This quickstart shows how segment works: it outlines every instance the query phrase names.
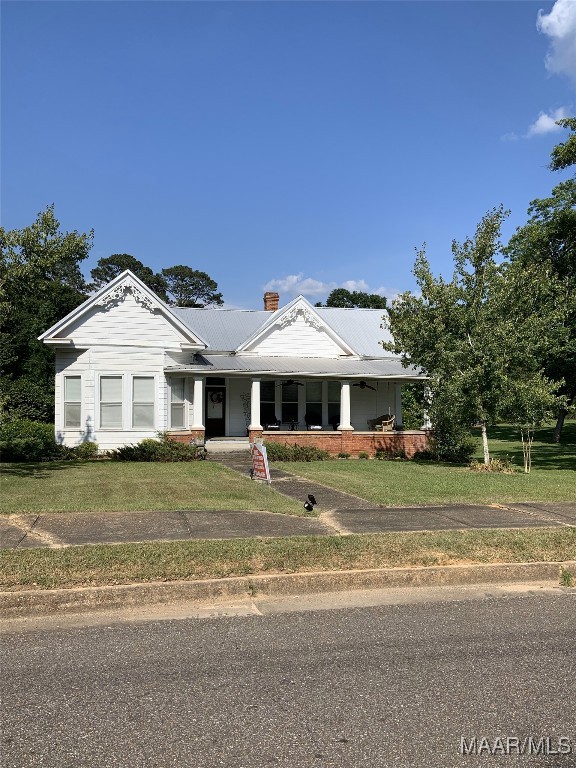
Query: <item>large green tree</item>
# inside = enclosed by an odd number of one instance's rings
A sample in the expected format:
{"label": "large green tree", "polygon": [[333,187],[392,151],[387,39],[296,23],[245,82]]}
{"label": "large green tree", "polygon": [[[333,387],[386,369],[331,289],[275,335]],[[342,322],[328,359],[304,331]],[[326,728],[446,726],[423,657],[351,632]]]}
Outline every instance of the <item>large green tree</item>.
{"label": "large green tree", "polygon": [[180,265],[162,270],[162,276],[166,282],[169,303],[181,307],[203,307],[209,305],[223,305],[222,294],[217,291],[218,285],[207,273],[195,270],[185,265]]}
{"label": "large green tree", "polygon": [[[532,201],[528,210],[529,220],[524,226],[518,228],[505,250],[512,262],[524,270],[535,265],[546,271],[558,283],[557,299],[566,309],[564,324],[565,330],[564,337],[544,350],[542,364],[549,377],[564,380],[562,392],[566,397],[567,407],[560,409],[553,435],[554,442],[559,442],[564,421],[570,407],[576,400],[576,179],[572,178],[562,182],[555,187],[549,197]],[[573,133],[566,142],[558,145],[552,152],[551,168],[556,170],[576,165],[576,134]],[[576,119],[570,118],[558,122],[576,132]]]}
{"label": "large green tree", "polygon": [[[371,294],[366,292],[356,291],[350,291],[344,288],[336,288],[330,293],[324,306],[328,307],[349,308],[362,308],[385,309],[387,305],[386,298],[377,294]],[[323,306],[320,302],[315,306]]]}
{"label": "large green tree", "polygon": [[[557,333],[562,333],[561,309],[557,310],[550,296],[551,288],[544,271],[535,266],[521,272],[499,264],[501,226],[506,214],[501,207],[488,212],[478,225],[475,235],[460,244],[454,241],[452,247],[454,269],[451,281],[433,275],[424,250],[417,254],[414,271],[419,290],[418,294],[404,293],[389,307],[387,324],[395,342],[383,344],[385,348],[401,354],[404,364],[423,368],[430,377],[433,425],[445,432],[466,429],[475,424],[481,424],[485,463],[489,462],[487,427],[505,414],[517,387],[544,388],[553,395],[555,384],[544,379],[539,370],[543,346]],[[532,311],[535,301],[541,309],[539,314]]]}
{"label": "large green tree", "polygon": [[86,298],[87,288],[79,265],[87,257],[92,246],[93,233],[61,232],[59,222],[54,215],[54,206],[50,206],[44,211],[40,212],[33,224],[20,230],[6,230],[0,227],[0,275],[1,297],[0,303],[2,411],[4,418],[23,417],[49,421],[53,418],[54,396],[54,355],[51,349],[37,341],[37,336],[72,310]]}
{"label": "large green tree", "polygon": [[130,270],[134,274],[146,285],[152,290],[164,301],[168,300],[166,291],[167,287],[166,281],[161,274],[154,273],[153,270],[146,266],[140,261],[130,254],[112,254],[111,256],[99,259],[97,265],[91,272],[94,287],[99,288],[105,285],[126,270]]}

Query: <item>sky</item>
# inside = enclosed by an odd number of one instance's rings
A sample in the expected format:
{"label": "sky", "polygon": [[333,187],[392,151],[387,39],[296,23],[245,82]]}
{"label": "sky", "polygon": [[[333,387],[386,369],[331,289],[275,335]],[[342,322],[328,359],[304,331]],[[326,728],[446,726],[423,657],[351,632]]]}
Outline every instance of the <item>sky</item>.
{"label": "sky", "polygon": [[1,222],[7,230],[31,225],[38,213],[52,203],[63,231],[94,232],[94,246],[82,268],[87,277],[100,258],[128,252],[155,271],[181,264],[206,272],[216,281],[228,308],[261,309],[264,290],[278,290],[282,305],[301,293],[314,303],[338,286],[392,296],[417,287],[412,274],[415,251],[424,245],[434,273],[452,275],[451,242],[471,236],[484,213],[501,204],[511,211],[503,230],[504,243],[526,220],[530,200],[547,196],[564,175],[548,170],[550,150],[569,135],[554,120],[576,113],[576,0],[420,1],[299,0],[223,1],[1,0]]}

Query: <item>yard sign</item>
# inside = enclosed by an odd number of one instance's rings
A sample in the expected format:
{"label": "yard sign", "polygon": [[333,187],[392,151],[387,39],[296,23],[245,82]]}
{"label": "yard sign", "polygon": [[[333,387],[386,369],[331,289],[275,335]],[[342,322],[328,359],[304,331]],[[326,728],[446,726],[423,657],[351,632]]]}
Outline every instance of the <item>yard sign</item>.
{"label": "yard sign", "polygon": [[271,482],[269,467],[266,448],[262,443],[250,443],[251,450],[253,473],[253,478],[263,480],[270,484]]}

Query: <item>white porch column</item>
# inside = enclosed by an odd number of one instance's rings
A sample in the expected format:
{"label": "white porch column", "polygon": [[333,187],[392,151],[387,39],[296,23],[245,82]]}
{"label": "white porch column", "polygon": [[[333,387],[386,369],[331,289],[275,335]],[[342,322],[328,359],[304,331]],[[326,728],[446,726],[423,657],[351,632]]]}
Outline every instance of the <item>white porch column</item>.
{"label": "white porch column", "polygon": [[350,397],[350,383],[346,381],[342,381],[341,384],[340,413],[340,423],[338,426],[338,430],[353,430],[350,420],[351,416]]}
{"label": "white porch column", "polygon": [[192,408],[193,416],[191,429],[204,429],[204,377],[194,377],[193,386],[193,404]]}
{"label": "white porch column", "polygon": [[260,379],[252,379],[251,386],[251,416],[249,430],[262,430],[262,426],[260,423],[261,416],[260,411]]}
{"label": "white porch column", "polygon": [[403,422],[402,411],[401,385],[401,384],[396,382],[395,387],[395,427],[402,427]]}
{"label": "white porch column", "polygon": [[430,388],[426,386],[424,389],[424,402],[423,419],[423,423],[421,427],[422,430],[430,430],[432,427],[428,409],[432,402],[432,393]]}

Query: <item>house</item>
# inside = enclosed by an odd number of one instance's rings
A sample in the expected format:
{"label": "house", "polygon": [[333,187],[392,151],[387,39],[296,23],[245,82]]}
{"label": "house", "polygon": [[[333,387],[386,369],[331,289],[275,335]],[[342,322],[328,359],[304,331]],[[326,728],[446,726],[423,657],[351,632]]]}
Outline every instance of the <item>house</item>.
{"label": "house", "polygon": [[87,440],[96,441],[103,451],[166,432],[179,441],[231,438],[260,439],[321,446],[333,454],[401,450],[409,455],[426,445],[427,433],[402,431],[401,384],[425,378],[418,371],[403,368],[398,357],[383,351],[382,310],[315,308],[302,295],[280,308],[277,293],[266,293],[261,311],[169,307],[131,272],[126,270],[38,338],[56,349],[55,425],[57,440],[71,446]]}

